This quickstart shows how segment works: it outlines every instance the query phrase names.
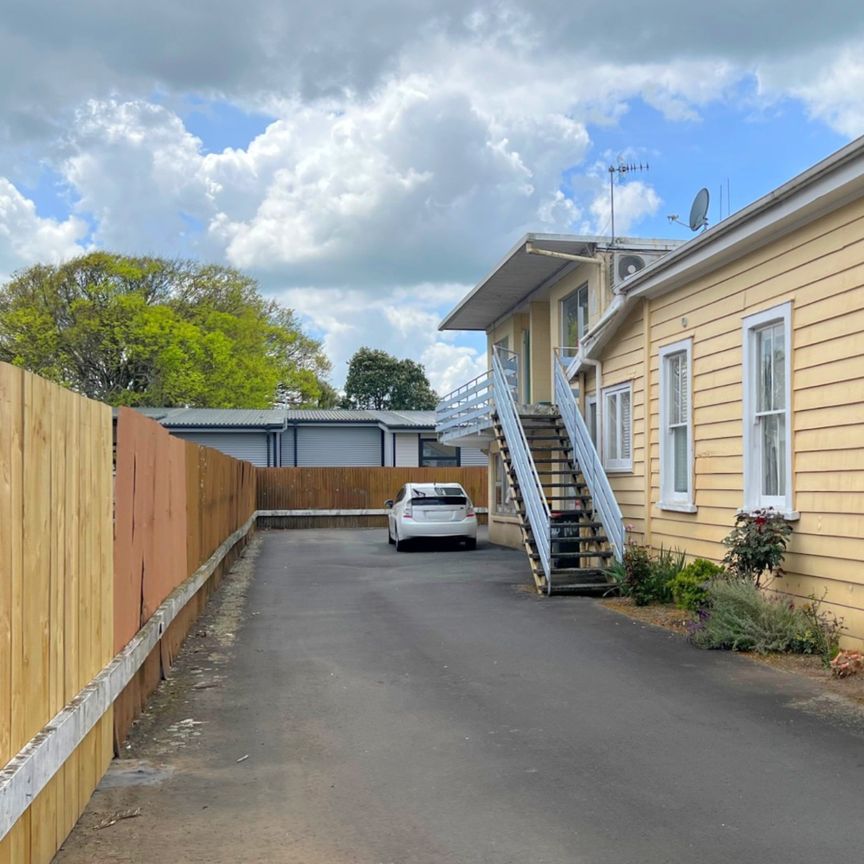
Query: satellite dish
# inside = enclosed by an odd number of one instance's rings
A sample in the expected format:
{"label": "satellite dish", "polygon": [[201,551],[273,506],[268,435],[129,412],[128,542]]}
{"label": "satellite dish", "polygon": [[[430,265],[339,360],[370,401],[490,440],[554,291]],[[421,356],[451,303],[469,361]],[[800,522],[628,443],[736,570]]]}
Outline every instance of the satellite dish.
{"label": "satellite dish", "polygon": [[691,208],[689,220],[689,226],[692,231],[697,231],[701,228],[706,227],[708,223],[707,216],[709,201],[709,194],[708,189],[703,187],[696,195]]}

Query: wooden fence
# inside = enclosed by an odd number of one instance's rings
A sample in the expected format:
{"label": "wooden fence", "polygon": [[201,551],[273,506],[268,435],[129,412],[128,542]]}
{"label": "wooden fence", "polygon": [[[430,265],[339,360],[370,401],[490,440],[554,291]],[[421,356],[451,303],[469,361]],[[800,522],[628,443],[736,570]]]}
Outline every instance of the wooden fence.
{"label": "wooden fence", "polygon": [[[114,651],[112,588],[112,413],[107,406],[85,399],[19,369],[0,363],[0,767],[6,765],[112,658]],[[110,708],[0,842],[0,863],[49,862],[79,816],[112,757]]]}
{"label": "wooden fence", "polygon": [[386,499],[394,499],[401,486],[408,482],[458,482],[464,487],[477,507],[487,508],[487,469],[483,467],[438,468],[358,467],[327,468],[258,468],[258,510],[381,510]]}
{"label": "wooden fence", "polygon": [[[209,558],[222,541],[245,523],[255,511],[255,470],[250,463],[238,461],[219,452],[171,436],[163,427],[131,409],[120,409],[117,422],[114,570],[114,651],[120,651],[150,618],[163,601]],[[115,749],[119,746],[153,690],[167,673],[182,642],[224,572],[241,548],[240,544],[220,563],[213,575],[169,627],[114,705]]]}
{"label": "wooden fence", "polygon": [[112,484],[112,409],[79,396],[19,369],[0,363],[0,770],[0,831],[0,864],[48,864],[81,813],[112,758],[112,736],[117,744],[174,658],[181,642],[226,568],[238,554],[255,519],[256,469],[211,449],[171,438],[161,426],[128,409],[120,410],[117,426],[116,479]]}

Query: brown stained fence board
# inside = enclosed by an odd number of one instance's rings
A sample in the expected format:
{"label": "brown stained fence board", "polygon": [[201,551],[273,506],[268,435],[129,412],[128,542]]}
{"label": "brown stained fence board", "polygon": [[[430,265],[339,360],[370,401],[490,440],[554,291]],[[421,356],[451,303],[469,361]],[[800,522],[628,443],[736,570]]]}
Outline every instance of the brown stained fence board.
{"label": "brown stained fence board", "polygon": [[258,493],[256,506],[261,510],[354,510],[383,508],[385,500],[394,498],[401,486],[408,482],[459,482],[465,489],[477,507],[487,507],[487,468],[481,466],[458,468],[365,467],[357,468],[326,467],[322,468],[257,468]]}
{"label": "brown stained fence board", "polygon": [[118,413],[115,482],[114,557],[114,651],[120,651],[138,629],[137,624],[140,613],[137,607],[130,603],[129,599],[137,593],[140,598],[140,571],[133,573],[132,560],[133,515],[135,480],[135,460],[136,456],[135,439],[139,415],[131,409],[121,408]]}

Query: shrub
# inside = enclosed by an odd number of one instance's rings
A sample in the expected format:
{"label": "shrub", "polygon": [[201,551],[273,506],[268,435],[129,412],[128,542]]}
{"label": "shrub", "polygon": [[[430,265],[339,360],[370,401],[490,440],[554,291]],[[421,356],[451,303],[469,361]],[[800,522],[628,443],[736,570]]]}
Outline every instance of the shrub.
{"label": "shrub", "polygon": [[672,602],[671,584],[685,567],[685,553],[677,549],[665,549],[662,545],[653,563],[654,569],[654,582],[656,586],[656,602],[668,603]]}
{"label": "shrub", "polygon": [[842,622],[820,610],[820,602],[811,598],[810,602],[798,608],[787,599],[768,597],[752,583],[739,580],[715,580],[708,586],[708,605],[700,610],[700,622],[691,630],[691,640],[697,647],[763,653],[794,653],[819,654],[827,663],[836,653]]}
{"label": "shrub", "polygon": [[742,579],[750,581],[758,587],[765,573],[775,576],[782,576],[781,565],[792,530],[782,513],[769,508],[739,513],[735,520],[735,527],[723,541],[728,550],[723,562],[730,573]]}
{"label": "shrub", "polygon": [[[607,574],[611,580],[617,591],[621,596],[629,596],[629,589],[627,583],[627,570],[623,561],[613,560],[607,569]],[[610,593],[614,590],[610,588]]]}
{"label": "shrub", "polygon": [[[656,558],[652,558],[650,548],[630,543],[626,548],[623,560],[623,577],[621,587],[622,594],[632,597],[636,605],[641,606],[651,603],[666,603],[671,601],[670,580],[683,568],[684,554],[680,552],[661,549]],[[613,578],[621,574],[621,569],[613,570]]]}
{"label": "shrub", "polygon": [[678,608],[695,611],[707,603],[707,588],[711,580],[720,576],[724,571],[722,567],[710,561],[703,559],[696,559],[685,567],[670,580],[670,587],[673,599]]}

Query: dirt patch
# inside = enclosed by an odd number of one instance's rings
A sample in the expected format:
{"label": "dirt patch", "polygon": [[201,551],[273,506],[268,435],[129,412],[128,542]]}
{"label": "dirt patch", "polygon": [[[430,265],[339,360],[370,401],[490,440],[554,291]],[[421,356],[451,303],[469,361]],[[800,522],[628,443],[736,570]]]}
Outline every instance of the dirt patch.
{"label": "dirt patch", "polygon": [[[218,704],[226,679],[226,666],[233,653],[237,634],[245,619],[247,597],[262,539],[256,534],[228,573],[184,641],[169,677],[161,682],[131,730],[120,757],[113,761],[78,823],[55,857],[55,864],[82,864],[95,861],[112,864],[146,860],[139,849],[154,832],[164,831],[160,818],[160,793],[171,780],[195,767],[195,758],[210,730],[214,703]],[[131,856],[122,850],[136,847],[140,851]]]}
{"label": "dirt patch", "polygon": [[[759,655],[761,654],[739,652],[741,656],[755,663],[763,664],[780,671],[802,676],[818,683],[828,701],[839,698],[849,700],[864,707],[864,675],[859,674],[843,679],[835,678],[820,657],[811,655],[777,654]],[[636,606],[630,598],[603,598],[599,602],[605,607],[643,623],[663,628],[682,636],[687,636],[687,626],[693,619],[693,615],[670,604]]]}
{"label": "dirt patch", "polygon": [[692,614],[669,604],[640,606],[636,606],[631,598],[623,597],[602,598],[599,602],[606,607],[612,610],[644,623],[670,630],[683,636],[687,636],[687,626],[693,619]]}

